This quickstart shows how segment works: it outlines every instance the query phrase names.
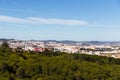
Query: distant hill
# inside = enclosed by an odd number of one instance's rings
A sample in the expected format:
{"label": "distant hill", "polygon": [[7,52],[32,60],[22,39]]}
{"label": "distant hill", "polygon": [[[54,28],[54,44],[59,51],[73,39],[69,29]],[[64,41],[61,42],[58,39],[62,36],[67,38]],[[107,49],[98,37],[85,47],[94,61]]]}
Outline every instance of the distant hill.
{"label": "distant hill", "polygon": [[0,41],[5,41],[14,40],[16,39],[12,39],[0,38]]}

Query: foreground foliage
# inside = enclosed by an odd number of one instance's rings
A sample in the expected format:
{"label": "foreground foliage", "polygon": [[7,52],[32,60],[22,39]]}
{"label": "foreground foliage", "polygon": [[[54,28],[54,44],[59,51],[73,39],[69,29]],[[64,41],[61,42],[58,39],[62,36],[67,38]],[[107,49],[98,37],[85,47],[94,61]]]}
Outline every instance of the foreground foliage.
{"label": "foreground foliage", "polygon": [[70,54],[58,52],[46,51],[40,53],[38,52],[30,52],[32,51],[27,52],[18,50],[17,49],[14,51],[11,49],[7,47],[0,47],[0,80],[120,80],[120,59],[116,59],[109,57],[98,56],[94,55],[76,54]]}

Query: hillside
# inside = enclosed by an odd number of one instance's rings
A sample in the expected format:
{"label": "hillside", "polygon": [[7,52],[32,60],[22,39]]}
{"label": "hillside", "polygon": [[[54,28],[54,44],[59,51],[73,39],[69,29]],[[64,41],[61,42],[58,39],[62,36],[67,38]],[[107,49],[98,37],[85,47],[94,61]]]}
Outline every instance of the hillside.
{"label": "hillside", "polygon": [[48,51],[40,52],[34,52],[28,51],[28,52],[20,50],[19,49],[13,50],[7,47],[0,47],[0,80],[120,80],[120,59],[116,59],[109,57],[98,56],[94,55],[76,54],[69,54],[65,53]]}

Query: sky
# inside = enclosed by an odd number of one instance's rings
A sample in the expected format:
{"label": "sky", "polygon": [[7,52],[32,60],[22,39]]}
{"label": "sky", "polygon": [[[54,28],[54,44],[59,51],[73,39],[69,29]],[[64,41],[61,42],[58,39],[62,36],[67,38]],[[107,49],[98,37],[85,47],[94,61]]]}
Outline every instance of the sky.
{"label": "sky", "polygon": [[0,38],[11,38],[19,40],[65,40],[84,41],[120,41],[120,0],[0,0]]}

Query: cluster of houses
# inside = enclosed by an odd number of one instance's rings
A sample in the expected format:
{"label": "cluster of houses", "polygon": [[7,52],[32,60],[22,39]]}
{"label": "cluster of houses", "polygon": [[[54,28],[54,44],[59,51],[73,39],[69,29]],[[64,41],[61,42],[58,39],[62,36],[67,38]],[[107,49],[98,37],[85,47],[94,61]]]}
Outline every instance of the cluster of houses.
{"label": "cluster of houses", "polygon": [[23,49],[27,51],[28,50],[33,51],[37,51],[42,52],[46,50],[46,49],[49,50],[58,51],[70,53],[78,53],[79,49],[79,47],[75,45],[64,44],[62,43],[50,42],[44,43],[46,42],[36,41],[8,41],[10,47],[13,48],[17,48],[18,47]]}
{"label": "cluster of houses", "polygon": [[[81,43],[77,44],[79,43],[73,44],[68,44],[57,42],[51,42],[37,41],[33,41],[27,40],[29,41],[15,40],[8,40],[10,41],[6,41],[8,42],[10,47],[13,48],[18,48],[18,47],[23,49],[24,50],[29,51],[27,50],[33,51],[42,52],[46,50],[46,49],[49,50],[64,52],[71,53],[77,53],[86,54],[97,55],[101,55],[105,56],[103,55],[107,56],[105,55],[108,54],[110,55],[111,53],[111,57],[120,58],[120,54],[119,56],[120,50],[120,46],[106,45],[103,44],[99,45],[84,45]],[[1,46],[2,42],[0,42],[0,44]]]}

